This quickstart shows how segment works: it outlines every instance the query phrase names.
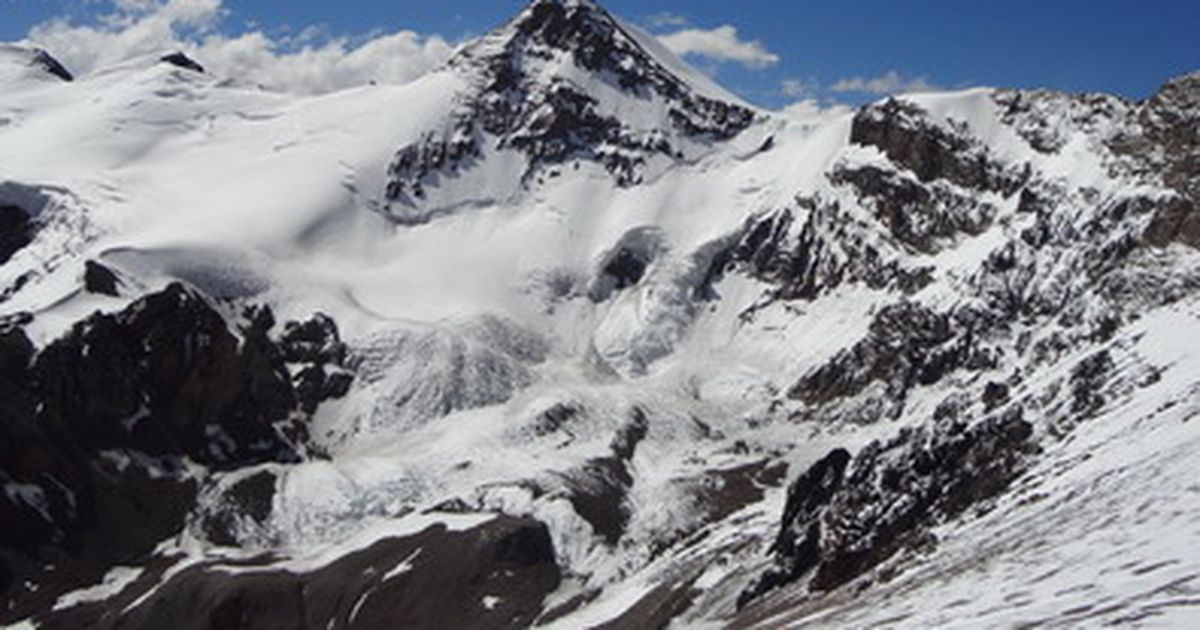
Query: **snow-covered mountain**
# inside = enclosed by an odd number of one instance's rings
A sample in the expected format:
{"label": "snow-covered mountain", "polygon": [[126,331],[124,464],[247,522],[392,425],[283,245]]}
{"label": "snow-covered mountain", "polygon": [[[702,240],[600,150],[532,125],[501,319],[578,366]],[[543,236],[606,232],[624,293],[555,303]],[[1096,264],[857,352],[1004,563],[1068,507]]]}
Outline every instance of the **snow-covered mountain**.
{"label": "snow-covered mountain", "polygon": [[754,108],[710,82],[637,29],[586,0],[536,0],[505,26],[461,48],[445,67],[405,86],[372,85],[312,98],[266,92],[169,51],[75,78],[47,52],[0,46],[0,626],[56,628],[207,628],[951,626],[1186,624],[1200,612],[1200,503],[1192,456],[1200,442],[1200,212],[1200,73],[1174,79],[1143,103],[1108,96],[988,89],[893,97],[852,112],[777,113]]}

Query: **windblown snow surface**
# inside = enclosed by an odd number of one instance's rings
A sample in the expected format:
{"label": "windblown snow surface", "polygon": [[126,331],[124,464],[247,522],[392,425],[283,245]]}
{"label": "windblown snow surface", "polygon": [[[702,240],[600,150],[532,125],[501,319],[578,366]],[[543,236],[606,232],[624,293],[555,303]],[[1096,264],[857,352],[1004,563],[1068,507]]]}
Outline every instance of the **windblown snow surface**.
{"label": "windblown snow surface", "polygon": [[[1200,485],[1195,473],[1200,439],[1200,254],[1182,241],[1137,247],[1101,274],[1093,245],[1140,233],[1151,216],[1112,216],[1122,201],[1172,196],[1161,178],[1129,166],[1106,142],[1133,125],[1135,104],[1108,98],[1089,118],[1075,97],[1030,92],[1034,132],[1006,113],[1005,92],[987,89],[900,98],[943,133],[964,138],[1021,183],[1010,188],[924,178],[880,148],[851,140],[856,112],[817,112],[803,118],[758,109],[734,135],[667,138],[679,150],[648,157],[637,181],[619,185],[601,160],[575,156],[541,164],[483,131],[468,165],[427,175],[423,199],[387,195],[396,151],[446,131],[482,89],[471,55],[406,86],[367,86],[312,98],[272,94],[147,57],[64,82],[29,69],[27,51],[0,48],[0,202],[33,211],[41,229],[0,271],[0,314],[33,313],[25,331],[42,347],[93,311],[118,312],[143,295],[178,280],[226,304],[269,304],[281,321],[327,313],[349,346],[355,377],[349,396],[321,404],[312,421],[311,440],[328,457],[265,466],[279,478],[267,521],[240,531],[237,547],[215,545],[193,526],[159,547],[177,563],[158,578],[160,586],[190,566],[273,554],[272,566],[303,574],[381,539],[419,532],[433,522],[467,530],[496,512],[546,523],[563,577],[538,624],[556,627],[674,623],[677,627],[778,626],[1010,627],[1025,624],[1190,626],[1200,617]],[[835,446],[851,451],[929,423],[952,400],[968,422],[1020,406],[1040,451],[1006,490],[931,528],[937,543],[899,552],[863,577],[831,592],[811,592],[797,581],[738,609],[737,598],[773,562],[769,548],[780,529],[787,484]],[[969,305],[987,310],[1002,251],[1014,251],[1009,291],[1038,304],[978,333],[994,360],[892,391],[882,376],[834,401],[795,393],[795,384],[869,338],[882,311],[901,303],[944,314]],[[917,242],[899,237],[871,197],[833,174],[870,170],[972,202],[945,212],[982,219]],[[568,84],[631,130],[670,129],[667,98],[651,90],[632,97],[611,77],[556,52],[525,68],[538,86]],[[784,213],[780,252],[813,231],[842,273],[816,272],[817,291],[788,295],[778,278],[725,258],[760,224]],[[103,601],[132,586],[143,568],[115,566],[104,580],[60,597],[56,609]],[[130,287],[114,298],[79,290],[87,259],[114,269]],[[1109,359],[1084,412],[1071,407],[1079,364],[1099,352]],[[605,483],[616,486],[617,527],[572,501]],[[911,285],[855,272],[867,258],[924,277]],[[1020,235],[1048,220],[1068,237],[1027,246]],[[1008,394],[993,410],[978,400],[988,382],[1004,383]],[[623,449],[626,483],[595,472]],[[1042,215],[1022,207],[1020,190],[1035,190],[1047,200]],[[395,558],[390,577],[420,566],[419,552]],[[219,487],[249,473],[196,471]],[[477,59],[512,33],[503,29],[477,44]],[[1083,332],[1105,316],[1116,320],[1103,336]],[[1054,139],[1054,151],[1035,149],[1034,134]],[[450,500],[468,515],[436,515]],[[695,92],[721,98],[719,88],[702,85]]]}

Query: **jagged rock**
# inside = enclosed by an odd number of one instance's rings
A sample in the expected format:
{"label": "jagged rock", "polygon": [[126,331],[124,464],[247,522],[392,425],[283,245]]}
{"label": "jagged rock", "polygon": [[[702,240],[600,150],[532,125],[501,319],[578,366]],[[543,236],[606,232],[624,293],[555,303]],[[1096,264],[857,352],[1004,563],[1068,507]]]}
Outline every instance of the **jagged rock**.
{"label": "jagged rock", "polygon": [[341,341],[336,324],[331,318],[324,314],[318,313],[305,322],[287,322],[280,338],[280,347],[283,353],[284,360],[290,363],[325,363],[343,366],[347,353],[346,345]]}
{"label": "jagged rock", "polygon": [[1010,388],[1005,383],[989,382],[985,387],[982,397],[982,401],[987,411],[991,411],[1000,406],[1006,403],[1010,400]]}
{"label": "jagged rock", "polygon": [[0,585],[0,625],[49,610],[56,596],[81,584],[94,583],[114,564],[139,562],[163,539],[179,531],[195,495],[195,485],[167,461],[141,464],[127,461],[128,455],[100,456],[64,426],[49,419],[39,406],[46,404],[39,375],[30,367],[36,363],[33,346],[18,327],[0,332],[0,486],[0,565],[35,588],[31,591],[11,582]]}
{"label": "jagged rock", "polygon": [[347,372],[341,371],[328,372],[322,364],[312,364],[300,370],[293,379],[297,396],[301,404],[301,408],[307,413],[313,413],[320,403],[328,400],[341,398],[348,394],[353,382],[353,376]]}
{"label": "jagged rock", "polygon": [[1143,238],[1146,244],[1156,247],[1165,247],[1173,243],[1179,243],[1200,249],[1200,214],[1194,202],[1181,198],[1173,198],[1161,204],[1144,233]]}
{"label": "jagged rock", "polygon": [[19,207],[0,204],[0,265],[7,263],[14,254],[31,243],[34,235],[34,226],[26,212]]}
{"label": "jagged rock", "polygon": [[873,442],[852,458],[845,449],[836,449],[813,466],[789,487],[782,526],[772,550],[776,564],[739,598],[742,605],[777,587],[807,578],[809,590],[826,591],[839,587],[884,562],[907,545],[918,544],[927,528],[960,514],[964,510],[1003,491],[1025,468],[1029,456],[1035,452],[1031,425],[1020,418],[1020,413],[990,418],[972,427],[955,421],[927,428],[907,429],[888,442]]}
{"label": "jagged rock", "polygon": [[596,278],[592,283],[588,293],[591,300],[598,303],[608,300],[613,294],[634,286],[641,282],[649,267],[661,250],[661,236],[655,229],[635,229],[622,236],[612,250],[601,259]]}
{"label": "jagged rock", "polygon": [[646,262],[640,259],[628,249],[621,249],[618,253],[603,269],[604,274],[614,279],[614,290],[619,291],[637,284],[641,280],[646,268]]}
{"label": "jagged rock", "polygon": [[894,162],[912,171],[922,183],[942,179],[971,190],[1001,192],[1007,195],[1014,193],[1021,185],[1021,179],[1006,172],[1004,168],[989,156],[987,150],[962,129],[950,132],[929,119],[929,114],[914,104],[893,98],[882,103],[864,108],[853,118],[850,142],[878,148]]}
{"label": "jagged rock", "polygon": [[948,314],[937,313],[917,304],[905,301],[883,308],[872,322],[867,337],[798,381],[789,392],[790,397],[817,406],[862,394],[871,383],[882,382],[891,408],[889,415],[896,417],[902,412],[908,392],[914,387],[931,385],[939,381],[948,373],[967,364],[975,353],[974,336],[990,324],[987,315],[965,307]]}
{"label": "jagged rock", "polygon": [[314,412],[321,402],[344,397],[349,392],[354,378],[346,369],[348,349],[341,339],[335,322],[326,315],[319,313],[305,322],[287,322],[279,341],[283,359],[288,363],[302,365],[295,373],[292,380],[302,410],[310,414]]}
{"label": "jagged rock", "polygon": [[556,433],[568,422],[578,417],[584,410],[581,406],[570,403],[558,403],[540,413],[535,420],[532,427],[535,434],[540,437]]}
{"label": "jagged rock", "polygon": [[[288,326],[280,343],[267,336],[275,321],[268,308],[252,309],[237,336],[228,320],[202,295],[177,283],[139,300],[117,314],[94,314],[38,353],[20,328],[29,318],[10,318],[0,325],[0,486],[0,562],[11,572],[42,586],[35,592],[0,589],[0,623],[46,610],[46,598],[99,578],[115,563],[138,563],[165,538],[179,532],[196,501],[197,484],[181,461],[183,457],[221,471],[266,462],[293,462],[306,447],[305,413],[318,402],[347,393],[351,377],[340,364],[346,355],[331,319],[321,317]],[[265,472],[236,483],[220,498],[240,516],[260,523],[268,519],[273,476]],[[284,357],[311,359],[313,370],[333,369],[303,401],[296,395]],[[201,528],[219,544],[233,544],[235,523],[226,513],[210,514]],[[43,571],[46,564],[58,566],[54,572]]]}
{"label": "jagged rock", "polygon": [[1110,353],[1105,349],[1088,357],[1079,363],[1072,371],[1070,380],[1071,384],[1072,402],[1071,408],[1072,412],[1080,416],[1087,417],[1093,414],[1103,407],[1106,401],[1104,396],[1100,391],[1114,366]]}
{"label": "jagged rock", "polygon": [[[876,290],[893,287],[906,294],[913,292],[929,283],[928,269],[906,267],[897,260],[886,260],[880,249],[866,238],[870,228],[850,218],[837,203],[823,203],[820,199],[800,198],[796,210],[786,209],[753,221],[746,227],[741,238],[730,250],[715,258],[706,284],[710,284],[727,272],[739,270],[753,277],[778,286],[776,297],[786,300],[813,300],[845,283],[860,282]],[[797,212],[807,217],[797,234],[794,226]]]}
{"label": "jagged rock", "polygon": [[1139,122],[1146,137],[1154,144],[1162,148],[1161,152],[1152,152],[1142,157],[1161,161],[1160,167],[1164,183],[1194,203],[1200,203],[1200,137],[1200,71],[1169,80],[1144,106],[1139,113]]}
{"label": "jagged rock", "polygon": [[184,69],[200,73],[205,73],[204,67],[180,51],[160,57],[160,61]]}
{"label": "jagged rock", "polygon": [[34,370],[45,405],[43,421],[67,428],[92,450],[132,446],[151,455],[185,455],[213,467],[232,467],[266,461],[291,461],[297,458],[297,446],[284,439],[273,425],[287,421],[297,402],[286,372],[265,335],[248,334],[240,344],[223,317],[199,295],[175,283],[162,292],[142,299],[118,315],[97,315],[76,326],[68,336],[51,344],[39,355]]}
{"label": "jagged rock", "polygon": [[73,82],[74,78],[72,74],[56,59],[46,51],[37,49],[32,60],[32,65],[39,67],[48,73],[66,82]]}
{"label": "jagged rock", "polygon": [[208,507],[200,517],[200,527],[206,540],[215,544],[225,546],[238,546],[247,523],[260,526],[267,522],[272,512],[272,502],[276,492],[277,477],[271,471],[260,471],[236,482],[232,486],[221,493],[215,504]]}
{"label": "jagged rock", "polygon": [[624,461],[630,461],[635,453],[638,445],[646,438],[649,430],[649,421],[645,411],[639,408],[634,408],[631,413],[631,420],[619,430],[611,445],[611,450],[616,457]]}
{"label": "jagged rock", "polygon": [[119,295],[119,287],[122,283],[115,272],[101,264],[91,261],[86,261],[83,279],[85,290],[97,294],[115,296]]}
{"label": "jagged rock", "polygon": [[876,215],[896,239],[922,253],[934,253],[940,249],[939,243],[960,235],[974,236],[983,232],[990,224],[996,212],[996,208],[972,198],[959,195],[947,187],[919,183],[893,172],[870,166],[855,168],[837,168],[829,174],[830,181],[836,185],[848,185],[854,188],[862,200],[875,207]]}
{"label": "jagged rock", "polygon": [[1135,173],[1162,179],[1162,183],[1176,192],[1178,196],[1155,202],[1155,215],[1143,235],[1144,242],[1153,247],[1165,247],[1173,242],[1200,248],[1200,143],[1196,142],[1200,135],[1200,73],[1193,73],[1170,80],[1154,95],[1137,108],[1135,123],[1108,140],[1107,144],[1112,151],[1133,161],[1137,166]]}

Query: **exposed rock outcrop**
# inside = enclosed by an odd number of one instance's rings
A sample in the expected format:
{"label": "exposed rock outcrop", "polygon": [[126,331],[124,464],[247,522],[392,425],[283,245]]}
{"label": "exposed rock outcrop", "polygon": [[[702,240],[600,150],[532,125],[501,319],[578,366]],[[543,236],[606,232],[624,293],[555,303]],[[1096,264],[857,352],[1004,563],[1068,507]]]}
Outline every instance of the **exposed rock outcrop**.
{"label": "exposed rock outcrop", "polygon": [[32,241],[34,233],[34,225],[25,211],[16,206],[0,204],[0,265],[8,262],[15,253],[25,247]]}
{"label": "exposed rock outcrop", "polygon": [[37,353],[17,321],[0,326],[0,552],[0,565],[40,588],[30,591],[3,587],[0,620],[38,610],[64,590],[98,579],[113,564],[141,562],[161,540],[180,531],[196,500],[198,474],[183,463],[188,459],[212,470],[230,470],[265,462],[294,462],[307,453],[306,409],[332,396],[344,394],[347,383],[326,380],[318,392],[297,395],[285,361],[300,360],[313,369],[324,369],[327,361],[344,361],[345,352],[330,321],[291,325],[279,343],[267,336],[274,322],[266,308],[254,311],[247,325],[237,326],[203,295],[176,283],[160,292],[146,296],[117,314],[95,314]]}
{"label": "exposed rock outcrop", "polygon": [[[860,283],[874,289],[892,288],[907,294],[926,285],[929,281],[927,269],[906,264],[899,260],[894,249],[872,237],[872,227],[853,218],[836,202],[826,202],[819,198],[797,198],[795,208],[787,208],[751,222],[736,245],[714,260],[709,283],[728,272],[739,271],[777,286],[773,296],[783,300],[813,300],[845,284]],[[804,221],[797,231],[796,220]]]}
{"label": "exposed rock outcrop", "polygon": [[32,60],[32,65],[40,68],[49,74],[65,82],[70,82],[74,81],[73,75],[56,59],[48,52],[44,50],[37,49]]}
{"label": "exposed rock outcrop", "polygon": [[[801,378],[788,393],[790,397],[818,407],[860,395],[872,384],[882,384],[881,399],[888,403],[880,412],[886,417],[897,417],[903,412],[908,393],[916,387],[933,385],[953,371],[964,366],[989,367],[989,356],[975,344],[976,336],[987,329],[991,323],[988,314],[969,308],[961,308],[950,313],[939,313],[917,304],[905,301],[883,308],[872,322],[866,337],[819,368]],[[859,418],[844,418],[864,422],[879,420],[879,415]]]}
{"label": "exposed rock outcrop", "polygon": [[1003,491],[1025,468],[1029,456],[1037,450],[1031,440],[1032,426],[1014,413],[988,419],[972,427],[954,421],[926,429],[905,430],[888,442],[873,442],[853,457],[845,449],[836,449],[813,465],[790,486],[780,531],[772,548],[777,564],[740,597],[742,605],[781,585],[805,579],[811,591],[828,591],[855,579],[907,547],[925,543],[928,529]]}
{"label": "exposed rock outcrop", "polygon": [[160,58],[160,61],[177,67],[199,73],[205,73],[204,67],[197,62],[181,52],[174,52]]}
{"label": "exposed rock outcrop", "polygon": [[873,206],[877,217],[896,240],[920,253],[936,253],[943,244],[958,236],[976,236],[989,227],[997,211],[992,205],[958,193],[951,186],[913,181],[909,176],[872,166],[853,168],[837,168],[828,175],[832,184],[852,187],[865,205]]}
{"label": "exposed rock outcrop", "polygon": [[928,113],[910,102],[897,99],[889,99],[883,103],[866,107],[855,116],[851,130],[851,143],[876,147],[895,163],[908,169],[923,183],[941,179],[971,190],[1001,192],[1006,195],[1014,193],[1021,184],[1021,178],[1010,173],[990,155],[986,148],[963,129],[949,129],[954,124],[949,121],[939,124],[930,119]]}
{"label": "exposed rock outcrop", "polygon": [[102,295],[117,296],[120,288],[123,283],[113,270],[99,263],[90,260],[85,263],[83,278],[84,289],[89,292]]}

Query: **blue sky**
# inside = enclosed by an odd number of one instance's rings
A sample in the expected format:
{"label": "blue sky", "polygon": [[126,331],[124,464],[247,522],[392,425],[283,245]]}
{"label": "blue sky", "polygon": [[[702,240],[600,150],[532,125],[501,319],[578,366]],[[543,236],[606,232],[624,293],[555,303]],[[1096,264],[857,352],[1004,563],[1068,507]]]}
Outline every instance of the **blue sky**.
{"label": "blue sky", "polygon": [[[970,0],[861,0],[846,2],[692,0],[688,2],[653,0],[601,0],[611,11],[673,40],[679,50],[690,51],[689,60],[750,101],[774,107],[805,98],[857,102],[884,93],[915,88],[987,85],[1111,92],[1134,98],[1146,97],[1167,78],[1200,68],[1200,0],[1010,0],[1004,3]],[[169,0],[173,3],[203,5],[219,14],[203,25],[205,34],[233,38],[256,30],[272,40],[274,50],[320,45],[344,36],[343,53],[374,37],[402,30],[449,45],[483,32],[517,12],[525,3],[517,0],[358,1],[298,0]],[[0,40],[21,40],[37,25],[58,18],[75,26],[96,25],[103,16],[124,15],[101,29],[120,29],[153,11],[154,0],[0,0]],[[440,53],[426,51],[414,69],[433,62]],[[46,40],[72,46],[66,33]],[[75,58],[86,59],[85,51],[75,51]]]}

